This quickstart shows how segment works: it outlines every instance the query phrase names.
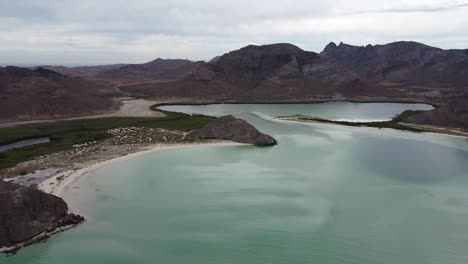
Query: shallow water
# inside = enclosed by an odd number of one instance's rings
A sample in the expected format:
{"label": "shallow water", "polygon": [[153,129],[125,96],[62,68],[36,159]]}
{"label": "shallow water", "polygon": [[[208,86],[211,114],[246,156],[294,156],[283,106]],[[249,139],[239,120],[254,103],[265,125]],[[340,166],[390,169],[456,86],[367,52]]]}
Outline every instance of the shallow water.
{"label": "shallow water", "polygon": [[468,263],[468,142],[464,139],[446,136],[369,128],[354,128],[321,124],[305,124],[273,120],[259,110],[237,115],[277,138],[279,145],[271,148],[259,148],[248,146],[212,147],[205,146],[156,152],[98,170],[80,180],[79,189],[72,188],[69,197],[77,198],[75,204],[90,220],[77,228],[54,237],[45,243],[29,247],[12,257],[0,258],[0,263],[250,263],[347,263],[366,264],[425,263]]}

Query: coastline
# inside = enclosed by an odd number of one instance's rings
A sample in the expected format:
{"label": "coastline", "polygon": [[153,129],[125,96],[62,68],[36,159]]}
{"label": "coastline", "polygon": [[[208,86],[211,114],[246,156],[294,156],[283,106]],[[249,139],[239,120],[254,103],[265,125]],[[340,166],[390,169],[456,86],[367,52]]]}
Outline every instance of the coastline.
{"label": "coastline", "polygon": [[[33,120],[27,119],[22,119],[0,120],[0,128],[4,128],[41,123],[51,123],[61,121],[104,118],[115,117],[165,117],[164,113],[159,112],[157,108],[162,106],[175,105],[200,105],[223,104],[317,104],[331,102],[371,103],[391,103],[414,104],[426,104],[438,108],[441,104],[436,102],[407,98],[363,98],[359,99],[333,98],[314,98],[303,100],[274,100],[270,101],[254,100],[241,101],[235,100],[227,100],[213,101],[209,100],[191,101],[173,99],[169,100],[163,98],[151,100],[152,99],[134,98],[131,99],[125,98],[116,98],[122,105],[117,109],[110,109],[106,111],[90,114],[86,114],[70,116],[65,116],[53,118],[41,118]],[[133,102],[138,104],[132,106]],[[146,110],[151,109],[152,113]]]}
{"label": "coastline", "polygon": [[425,104],[433,106],[435,108],[436,108],[442,105],[433,101],[420,100],[416,99],[408,98],[382,98],[376,97],[378,98],[311,98],[304,100],[274,100],[270,101],[258,100],[247,100],[243,101],[235,100],[226,100],[212,101],[208,100],[204,101],[203,100],[197,101],[186,101],[182,100],[180,101],[162,100],[162,102],[157,103],[151,107],[156,109],[161,106],[180,105],[201,105],[224,104],[291,104],[316,104],[332,102],[339,102],[362,103],[390,103],[413,104]]}
{"label": "coastline", "polygon": [[[468,133],[460,130],[456,128],[451,128],[431,126],[412,124],[402,122],[401,125],[405,126],[409,129],[400,129],[389,127],[380,127],[365,125],[365,121],[362,125],[355,124],[357,125],[349,125],[343,124],[347,122],[340,121],[324,120],[323,121],[311,119],[307,120],[300,120],[296,118],[290,117],[280,117],[275,119],[278,120],[288,122],[318,124],[333,125],[337,126],[356,127],[361,127],[381,129],[386,129],[403,131],[417,133],[424,133],[431,134],[448,136],[460,138],[468,139]],[[421,130],[419,131],[412,131],[411,129]]]}
{"label": "coastline", "polygon": [[104,167],[128,160],[147,154],[166,150],[183,148],[209,146],[217,147],[232,146],[242,146],[248,144],[244,144],[230,141],[209,141],[207,142],[172,144],[158,144],[146,147],[139,151],[115,158],[95,163],[86,167],[75,170],[68,170],[44,181],[38,185],[38,189],[50,194],[60,197],[65,200],[69,206],[69,213],[80,213],[82,216],[81,212],[78,212],[78,208],[73,207],[73,202],[67,194],[70,190],[69,187],[83,177],[89,175],[89,173]]}

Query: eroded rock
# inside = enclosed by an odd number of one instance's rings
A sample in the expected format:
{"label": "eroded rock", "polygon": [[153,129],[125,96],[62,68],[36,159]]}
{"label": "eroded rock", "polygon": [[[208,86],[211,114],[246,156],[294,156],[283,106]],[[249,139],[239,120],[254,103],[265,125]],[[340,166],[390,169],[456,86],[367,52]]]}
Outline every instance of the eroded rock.
{"label": "eroded rock", "polygon": [[54,233],[74,226],[84,221],[83,217],[72,214],[68,214],[68,205],[60,198],[43,192],[33,188],[3,181],[0,181],[0,252],[4,251],[11,252],[23,247],[40,241]]}
{"label": "eroded rock", "polygon": [[227,115],[214,120],[204,127],[196,130],[191,133],[191,137],[192,136],[199,139],[206,139],[213,140],[211,139],[229,140],[241,143],[251,144],[259,146],[272,146],[277,144],[276,140],[270,136],[262,133],[253,126],[241,119],[236,118],[231,115]]}

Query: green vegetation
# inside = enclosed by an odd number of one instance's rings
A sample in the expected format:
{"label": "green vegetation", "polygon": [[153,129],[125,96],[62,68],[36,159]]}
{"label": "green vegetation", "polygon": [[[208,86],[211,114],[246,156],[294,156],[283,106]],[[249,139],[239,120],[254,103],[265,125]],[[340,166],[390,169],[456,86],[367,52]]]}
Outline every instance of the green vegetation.
{"label": "green vegetation", "polygon": [[[79,144],[92,141],[101,141],[111,136],[106,132],[110,129],[121,127],[137,127],[162,128],[174,130],[189,131],[202,127],[215,118],[199,115],[192,116],[187,114],[157,110],[166,114],[166,117],[158,118],[140,118],[120,117],[89,119],[72,120],[31,124],[8,128],[0,129],[0,145],[6,144],[26,139],[42,137],[49,137],[51,142],[34,145],[10,150],[0,154],[0,169],[12,167],[21,162],[29,160],[39,156],[44,155],[63,150],[72,148],[74,144]],[[157,105],[151,107],[152,111],[156,109]]]}
{"label": "green vegetation", "polygon": [[358,127],[365,127],[384,128],[388,128],[416,132],[424,132],[424,130],[412,127],[406,126],[399,123],[403,121],[410,116],[425,111],[418,111],[408,110],[403,112],[399,115],[389,121],[365,122],[356,122],[340,121],[336,121],[318,118],[313,118],[302,116],[295,116],[294,119],[301,121],[313,121],[322,123],[326,123]]}

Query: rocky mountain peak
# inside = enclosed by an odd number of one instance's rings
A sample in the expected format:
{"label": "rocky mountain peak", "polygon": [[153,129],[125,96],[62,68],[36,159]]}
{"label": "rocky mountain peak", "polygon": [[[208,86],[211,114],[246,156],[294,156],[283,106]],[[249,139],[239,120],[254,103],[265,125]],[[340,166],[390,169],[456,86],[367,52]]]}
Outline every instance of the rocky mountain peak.
{"label": "rocky mountain peak", "polygon": [[337,46],[335,42],[331,42],[325,46],[324,51],[337,48]]}

